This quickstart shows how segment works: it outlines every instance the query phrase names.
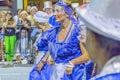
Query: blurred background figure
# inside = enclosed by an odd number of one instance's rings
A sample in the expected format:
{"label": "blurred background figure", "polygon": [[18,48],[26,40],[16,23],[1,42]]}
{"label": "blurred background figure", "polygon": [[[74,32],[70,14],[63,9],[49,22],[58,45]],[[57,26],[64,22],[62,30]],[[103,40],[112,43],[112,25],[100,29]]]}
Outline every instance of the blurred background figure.
{"label": "blurred background figure", "polygon": [[[31,49],[36,48],[36,50],[35,51],[38,53],[36,57],[36,62],[40,56],[39,55],[41,55],[41,54],[36,47],[37,47],[36,44],[38,42],[42,34],[45,30],[48,29],[49,26],[47,23],[49,18],[49,15],[46,13],[42,11],[39,11],[35,13],[35,15],[34,14],[35,26],[36,26],[33,31],[31,32],[32,45],[33,45],[33,48]],[[37,54],[35,52],[33,53],[35,55]],[[31,50],[34,51],[34,50]],[[36,50],[37,50],[37,51]]]}
{"label": "blurred background figure", "polygon": [[[42,79],[47,80],[49,80],[49,77],[48,76],[50,75],[44,76],[41,77],[41,73],[43,75],[45,75],[51,71],[50,68],[51,70],[51,67],[49,68],[48,69],[46,65],[45,67],[47,68],[43,69],[44,70],[39,73],[38,70],[39,72],[42,66],[43,68],[44,64],[41,63],[41,60],[44,60],[46,53],[46,51],[44,50],[40,50],[37,48],[37,44],[42,41],[40,40],[42,39],[41,36],[45,33],[43,32],[49,29],[48,21],[49,17],[49,15],[48,14],[42,11],[39,11],[34,15],[35,23],[37,27],[32,31],[31,36],[32,39],[36,39],[34,43],[32,44],[34,44],[33,47],[36,47],[37,52],[36,50],[37,54],[36,57],[36,61],[35,64],[33,67],[30,73],[29,80],[44,80]],[[49,70],[49,72],[47,71],[46,70],[46,69]],[[36,53],[32,53],[35,54],[36,54]]]}
{"label": "blurred background figure", "polygon": [[29,5],[28,4],[27,9],[28,14],[30,14],[31,10],[31,6]]}
{"label": "blurred background figure", "polygon": [[28,14],[27,19],[30,20],[31,24],[31,28],[37,27],[35,25],[34,17],[33,19],[33,17],[36,12],[38,12],[38,8],[36,6],[32,6],[30,10],[30,14]]}
{"label": "blurred background figure", "polygon": [[87,26],[87,34],[86,47],[91,58],[93,62],[97,64],[97,75],[93,78],[90,80],[119,80],[120,78],[120,20],[119,22],[120,16],[120,8],[118,8],[120,1],[120,0],[91,0],[89,6],[89,8],[83,8],[82,10],[78,9],[77,12],[82,20],[84,21]]}
{"label": "blurred background figure", "polygon": [[[16,21],[16,28],[15,26],[16,32],[16,51],[15,49],[16,53],[16,56],[18,56],[20,57],[20,30],[22,26],[20,14],[23,10],[24,9],[17,9],[17,15],[14,16],[14,20]],[[15,61],[19,62],[21,61],[18,61],[18,59]],[[17,57],[17,58],[18,58],[19,57]]]}
{"label": "blurred background figure", "polygon": [[0,11],[0,61],[4,61],[5,60],[4,57],[4,26],[3,25],[6,19],[6,12],[4,11]]}
{"label": "blurred background figure", "polygon": [[[40,11],[38,12],[39,16],[38,18],[37,13],[35,17],[34,15],[34,18],[36,22],[37,27],[40,29],[39,32],[43,33],[50,28],[48,23],[49,15],[46,13],[41,11],[40,13]],[[40,37],[39,35],[38,39],[35,44],[36,44],[37,47],[37,43],[40,41]],[[42,18],[42,16],[43,16],[43,17]],[[38,56],[38,58],[39,58],[39,57]]]}
{"label": "blurred background figure", "polygon": [[25,11],[23,11],[20,13],[21,19],[22,23],[21,21],[22,25],[22,26],[20,30],[20,42],[21,56],[22,60],[27,62],[27,57],[29,48],[30,34],[31,22],[27,19],[28,13]]}
{"label": "blurred background figure", "polygon": [[52,5],[53,7],[53,5],[51,1],[46,1],[45,0],[44,5],[43,11],[44,11],[51,16],[52,15],[53,15],[52,7],[53,9]]}
{"label": "blurred background figure", "polygon": [[14,17],[12,12],[9,11],[7,14],[5,24],[4,23],[5,29],[5,40],[4,38],[5,42],[5,54],[7,62],[7,64],[13,65],[12,64],[14,63],[12,63],[14,58],[15,50],[16,37],[16,33],[15,29],[16,23],[13,17]]}
{"label": "blurred background figure", "polygon": [[20,13],[24,10],[22,9],[17,9],[17,15],[14,16],[14,20],[16,21],[16,26],[17,28],[17,24],[18,24],[21,22],[19,21],[20,17]]}

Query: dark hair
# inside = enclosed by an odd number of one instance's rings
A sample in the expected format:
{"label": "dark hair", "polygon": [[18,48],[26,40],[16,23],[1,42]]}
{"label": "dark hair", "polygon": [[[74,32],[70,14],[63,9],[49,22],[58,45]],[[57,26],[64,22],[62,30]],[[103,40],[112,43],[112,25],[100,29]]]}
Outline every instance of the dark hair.
{"label": "dark hair", "polygon": [[100,47],[104,49],[106,52],[106,53],[108,56],[110,58],[114,56],[120,55],[120,41],[119,41],[106,37],[93,32],[94,33]]}
{"label": "dark hair", "polygon": [[19,11],[19,10],[23,11],[23,9],[19,9],[21,8],[17,9],[17,16]]}
{"label": "dark hair", "polygon": [[11,11],[9,11],[6,13],[12,16],[10,19],[10,21],[14,21],[13,14]]}

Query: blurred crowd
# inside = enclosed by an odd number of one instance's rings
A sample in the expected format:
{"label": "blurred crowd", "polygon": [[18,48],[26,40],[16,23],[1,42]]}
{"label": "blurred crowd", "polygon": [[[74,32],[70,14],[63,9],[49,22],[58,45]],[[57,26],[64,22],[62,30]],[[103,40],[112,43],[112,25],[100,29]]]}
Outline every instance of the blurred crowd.
{"label": "blurred crowd", "polygon": [[[17,10],[17,14],[15,15],[10,11],[3,11],[5,10],[0,11],[0,60],[6,64],[13,64],[13,61],[17,61],[16,62],[25,64],[30,63],[34,63],[37,57],[37,53],[38,53],[36,48],[34,44],[35,42],[36,44],[37,39],[42,32],[46,29],[49,29],[48,23],[47,24],[48,19],[45,20],[45,23],[43,18],[40,18],[40,17],[45,15],[45,16],[49,17],[53,15],[53,6],[54,4],[50,1],[46,1],[45,3],[44,1],[44,6],[43,11],[39,11],[37,6],[32,5],[28,5],[27,8],[27,10],[19,9]],[[83,22],[80,22],[83,24],[80,24],[81,32],[81,42],[82,40],[84,44],[85,43],[86,33],[85,26]],[[73,3],[72,5],[74,9],[80,4],[78,3]],[[44,27],[47,25],[48,27]],[[77,16],[76,14],[73,15]],[[7,61],[8,63],[4,62]],[[43,12],[42,14],[40,13]],[[79,18],[78,20],[80,21]],[[42,21],[44,22],[41,22]]]}

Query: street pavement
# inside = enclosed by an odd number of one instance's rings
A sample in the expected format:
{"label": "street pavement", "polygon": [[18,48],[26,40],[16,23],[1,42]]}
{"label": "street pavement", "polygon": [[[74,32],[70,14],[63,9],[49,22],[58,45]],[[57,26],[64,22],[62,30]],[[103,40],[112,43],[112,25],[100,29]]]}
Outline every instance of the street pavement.
{"label": "street pavement", "polygon": [[29,77],[29,73],[33,65],[27,64],[15,64],[11,66],[10,65],[8,66],[7,64],[7,66],[3,64],[0,64],[0,80],[29,80],[28,77]]}

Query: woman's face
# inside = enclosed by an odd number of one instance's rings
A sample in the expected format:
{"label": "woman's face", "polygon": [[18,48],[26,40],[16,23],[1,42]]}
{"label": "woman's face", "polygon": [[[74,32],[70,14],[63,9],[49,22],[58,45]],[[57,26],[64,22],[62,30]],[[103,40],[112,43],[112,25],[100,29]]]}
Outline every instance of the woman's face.
{"label": "woman's face", "polygon": [[20,9],[18,10],[18,14],[19,16],[22,11],[22,9]]}
{"label": "woman's face", "polygon": [[34,9],[33,9],[29,12],[33,15],[38,11]]}
{"label": "woman's face", "polygon": [[7,15],[8,20],[10,20],[12,17],[12,15],[8,14]]}
{"label": "woman's face", "polygon": [[5,12],[1,12],[1,17],[4,18],[6,17],[6,13]]}
{"label": "woman's face", "polygon": [[27,13],[25,13],[21,15],[21,17],[22,19],[26,19],[27,17]]}
{"label": "woman's face", "polygon": [[58,22],[62,22],[66,17],[67,19],[67,15],[64,10],[61,6],[56,5],[53,10],[54,15],[56,16],[56,21]]}
{"label": "woman's face", "polygon": [[50,8],[46,8],[45,11],[47,14],[52,14],[52,9]]}
{"label": "woman's face", "polygon": [[37,22],[35,23],[38,28],[44,29],[46,25],[46,23],[41,23]]}

